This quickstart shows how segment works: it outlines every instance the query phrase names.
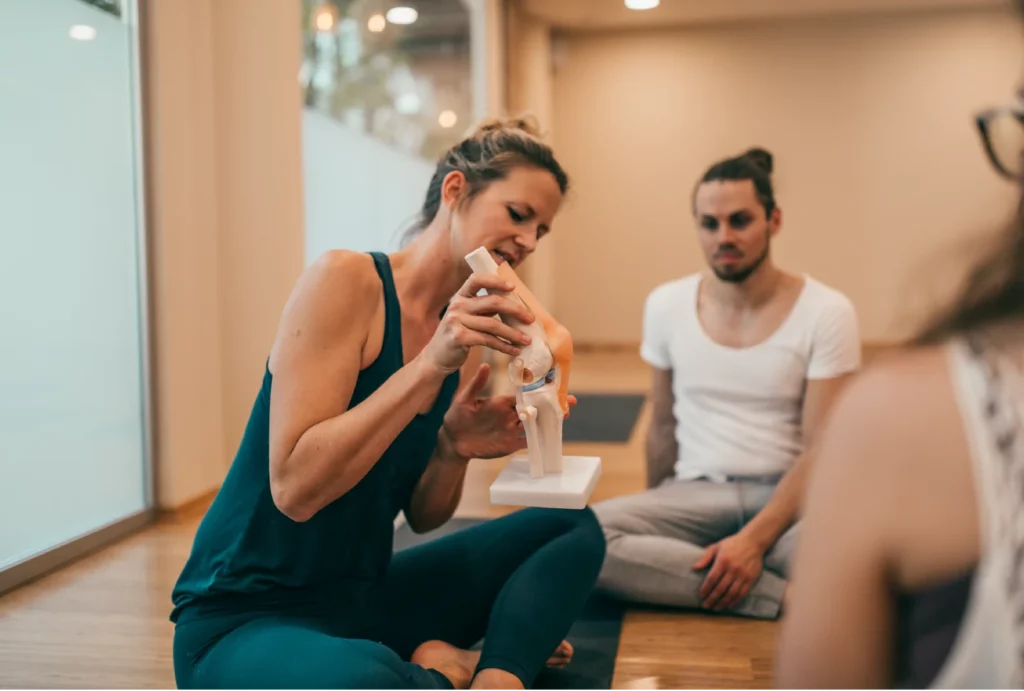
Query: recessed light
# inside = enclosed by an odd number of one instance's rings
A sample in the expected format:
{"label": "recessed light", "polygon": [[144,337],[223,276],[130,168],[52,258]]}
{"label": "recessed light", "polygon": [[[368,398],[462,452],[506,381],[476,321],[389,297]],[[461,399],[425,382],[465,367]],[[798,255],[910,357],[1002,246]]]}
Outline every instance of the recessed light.
{"label": "recessed light", "polygon": [[408,92],[399,96],[395,101],[395,109],[400,113],[404,115],[412,115],[420,112],[421,106],[421,101],[419,96],[414,92]]}
{"label": "recessed light", "polygon": [[322,2],[315,12],[314,21],[316,30],[320,32],[331,32],[335,27],[338,20],[337,9],[333,4],[326,2]]}
{"label": "recessed light", "polygon": [[655,8],[659,6],[661,0],[625,0],[625,5],[628,9],[635,10],[647,10]]}
{"label": "recessed light", "polygon": [[443,110],[438,117],[438,122],[440,126],[446,129],[453,127],[458,122],[458,118],[455,112],[451,110]]}
{"label": "recessed light", "polygon": [[399,25],[406,25],[414,23],[418,17],[418,13],[414,8],[406,6],[396,6],[387,11],[386,17],[387,21]]}
{"label": "recessed light", "polygon": [[375,14],[368,19],[367,26],[368,30],[375,33],[379,33],[385,30],[387,21],[383,15]]}
{"label": "recessed light", "polygon": [[69,30],[69,36],[73,39],[83,41],[89,41],[94,39],[97,33],[94,27],[86,25],[72,25]]}

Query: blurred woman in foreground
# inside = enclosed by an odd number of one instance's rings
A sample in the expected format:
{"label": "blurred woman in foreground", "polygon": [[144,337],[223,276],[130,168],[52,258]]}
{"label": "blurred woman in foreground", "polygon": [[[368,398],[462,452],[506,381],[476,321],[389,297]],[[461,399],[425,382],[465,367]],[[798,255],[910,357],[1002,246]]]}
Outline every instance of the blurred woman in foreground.
{"label": "blurred woman in foreground", "polygon": [[[881,686],[983,688],[1021,687],[1024,682],[1024,204],[996,252],[974,269],[956,305],[927,328],[913,349],[867,371],[852,384],[837,406],[820,444],[817,473],[810,486],[779,653],[778,682],[781,687],[877,687]],[[984,113],[977,119],[985,148],[998,173],[1020,182],[1022,153],[1018,145],[1004,147],[1006,132],[1018,143],[1024,139],[1024,99],[1015,104]]]}

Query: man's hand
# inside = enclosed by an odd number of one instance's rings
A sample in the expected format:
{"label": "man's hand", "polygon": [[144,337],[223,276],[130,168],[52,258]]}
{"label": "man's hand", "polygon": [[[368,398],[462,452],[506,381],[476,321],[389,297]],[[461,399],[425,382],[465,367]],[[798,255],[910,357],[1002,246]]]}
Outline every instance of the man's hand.
{"label": "man's hand", "polygon": [[747,594],[762,572],[764,554],[759,545],[742,534],[739,533],[709,546],[693,567],[696,572],[711,567],[699,591],[703,606],[708,609],[719,610],[729,609],[737,605]]}

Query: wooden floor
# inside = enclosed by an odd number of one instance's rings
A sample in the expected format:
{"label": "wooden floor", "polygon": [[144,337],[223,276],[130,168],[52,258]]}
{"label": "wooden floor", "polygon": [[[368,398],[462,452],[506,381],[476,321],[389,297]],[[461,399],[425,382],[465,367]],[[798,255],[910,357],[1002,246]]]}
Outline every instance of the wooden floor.
{"label": "wooden floor", "polygon": [[[0,598],[0,688],[174,688],[171,651],[173,629],[168,620],[170,591],[186,558],[201,512],[165,518],[158,524],[106,550]],[[613,684],[615,688],[763,688],[772,686],[776,624],[694,614],[630,612],[625,619]],[[645,408],[628,444],[566,444],[565,453],[602,456],[603,474],[592,501],[643,489],[643,434],[650,412]],[[575,362],[572,390],[610,392],[647,391],[647,371],[633,354],[580,354]],[[473,462],[458,515],[480,517],[504,513],[489,504],[487,488],[502,466],[502,462]]]}

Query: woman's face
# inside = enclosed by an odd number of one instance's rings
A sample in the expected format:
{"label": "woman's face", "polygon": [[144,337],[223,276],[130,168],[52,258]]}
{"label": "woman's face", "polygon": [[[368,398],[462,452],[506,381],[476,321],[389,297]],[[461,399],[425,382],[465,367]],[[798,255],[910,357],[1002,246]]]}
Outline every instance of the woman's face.
{"label": "woman's face", "polygon": [[[511,170],[504,179],[494,181],[472,198],[456,208],[452,218],[453,239],[456,251],[464,256],[482,246],[487,248],[497,263],[508,262],[512,268],[518,267],[536,248],[538,240],[549,232],[563,198],[555,177],[545,169],[529,166],[520,166]],[[457,200],[460,186],[465,184],[460,174],[450,174],[458,177],[451,181],[452,188],[449,192],[449,180],[445,184],[445,195],[451,194]]]}

